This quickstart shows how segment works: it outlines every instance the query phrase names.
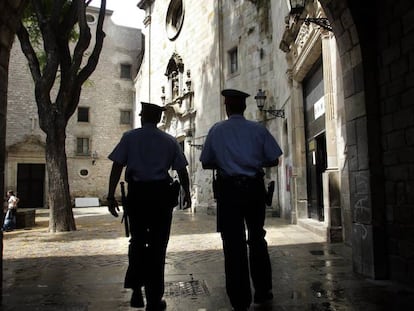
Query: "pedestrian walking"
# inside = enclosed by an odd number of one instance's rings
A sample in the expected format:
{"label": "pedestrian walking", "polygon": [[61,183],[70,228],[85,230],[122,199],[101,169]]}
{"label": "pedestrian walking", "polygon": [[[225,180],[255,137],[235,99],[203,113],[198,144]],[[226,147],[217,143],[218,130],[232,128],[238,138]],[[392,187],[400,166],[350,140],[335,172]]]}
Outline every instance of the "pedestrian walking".
{"label": "pedestrian walking", "polygon": [[[200,158],[203,168],[217,171],[213,186],[217,203],[217,225],[222,239],[225,262],[226,289],[234,311],[247,311],[252,301],[250,285],[250,275],[252,280],[254,289],[254,303],[262,304],[273,299],[271,266],[265,236],[264,224],[265,220],[265,205],[266,191],[263,178],[264,174],[263,167],[277,166],[282,152],[277,142],[266,128],[258,123],[245,119],[246,99],[249,94],[233,89],[226,89],[221,92],[225,98],[224,102],[228,119],[217,123],[210,129],[206,138]],[[248,231],[247,240],[245,230],[246,226]]]}
{"label": "pedestrian walking", "polygon": [[118,216],[118,203],[115,199],[115,191],[124,166],[125,168],[125,179],[128,184],[127,203],[126,211],[128,215],[130,235],[131,235],[128,254],[129,263],[125,278],[124,287],[133,289],[130,303],[132,307],[140,308],[145,306],[142,295],[142,286],[145,291],[146,311],[156,311],[166,309],[166,302],[162,299],[164,292],[164,275],[166,251],[170,233],[173,209],[177,204],[179,187],[172,186],[172,179],[168,173],[170,169],[176,170],[182,187],[184,191],[184,203],[186,208],[192,207],[189,186],[189,179],[186,167],[188,163],[179,144],[174,137],[158,129],[157,125],[165,108],[152,104],[143,102],[140,116],[142,127],[125,133],[108,158],[113,161],[109,182],[109,186],[107,199],[109,212],[116,217]]}
{"label": "pedestrian walking", "polygon": [[4,218],[3,227],[2,226],[3,231],[11,231],[15,229],[16,225],[16,218],[17,208],[19,200],[12,190],[7,191],[7,199],[6,197],[7,206],[6,213]]}

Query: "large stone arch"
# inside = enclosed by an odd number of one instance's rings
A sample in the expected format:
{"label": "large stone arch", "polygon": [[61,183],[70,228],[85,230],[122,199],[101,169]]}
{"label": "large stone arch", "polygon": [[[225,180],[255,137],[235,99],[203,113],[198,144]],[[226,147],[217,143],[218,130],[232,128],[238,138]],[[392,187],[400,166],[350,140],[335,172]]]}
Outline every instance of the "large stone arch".
{"label": "large stone arch", "polygon": [[414,32],[414,4],[408,0],[393,1],[321,0],[319,1],[332,25],[337,41],[342,65],[346,116],[348,169],[350,186],[350,203],[353,218],[352,247],[354,271],[376,279],[388,278],[412,283],[414,272],[412,255],[405,250],[414,247],[412,231],[414,222],[412,209],[414,198],[409,194],[413,184],[412,161],[403,155],[412,153],[412,137],[414,120],[413,87],[413,66],[408,66],[412,61],[413,49],[412,39]]}

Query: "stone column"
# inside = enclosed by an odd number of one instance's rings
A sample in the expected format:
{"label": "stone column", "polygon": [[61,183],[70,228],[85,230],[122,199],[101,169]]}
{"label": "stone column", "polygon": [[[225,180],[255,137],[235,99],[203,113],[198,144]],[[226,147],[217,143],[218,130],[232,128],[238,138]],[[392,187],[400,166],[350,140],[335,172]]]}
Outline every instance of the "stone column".
{"label": "stone column", "polygon": [[340,199],[340,189],[338,165],[337,145],[336,98],[337,89],[336,84],[336,44],[334,36],[331,32],[325,31],[322,34],[322,46],[323,68],[324,90],[325,116],[326,139],[327,157],[327,169],[323,174],[323,185],[324,207],[325,222],[327,226],[327,238],[329,242],[338,242],[342,241],[342,227]]}
{"label": "stone column", "polygon": [[308,217],[307,194],[306,167],[306,145],[304,117],[303,94],[302,84],[295,80],[291,80],[292,84],[291,103],[292,111],[291,109],[292,137],[292,146],[296,147],[291,148],[293,165],[292,170],[291,191],[292,213],[291,217],[292,223],[296,223],[298,219],[303,219]]}
{"label": "stone column", "polygon": [[337,150],[336,125],[336,84],[335,80],[336,74],[336,44],[332,33],[322,33],[322,46],[323,68],[324,90],[325,113],[326,135],[327,159],[328,169],[338,169]]}

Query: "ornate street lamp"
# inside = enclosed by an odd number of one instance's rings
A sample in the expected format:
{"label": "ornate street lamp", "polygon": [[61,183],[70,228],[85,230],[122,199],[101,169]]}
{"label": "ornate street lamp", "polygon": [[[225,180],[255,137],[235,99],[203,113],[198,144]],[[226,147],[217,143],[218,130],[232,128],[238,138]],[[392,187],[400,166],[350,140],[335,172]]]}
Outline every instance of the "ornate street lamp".
{"label": "ornate street lamp", "polygon": [[305,0],[289,0],[290,6],[290,14],[292,15],[301,14],[303,11],[305,7]]}
{"label": "ornate street lamp", "polygon": [[285,117],[285,113],[283,109],[264,109],[266,98],[265,91],[264,91],[261,89],[259,89],[258,92],[255,97],[256,103],[259,110],[262,111],[266,112],[276,117],[286,118]]}
{"label": "ornate street lamp", "polygon": [[187,138],[187,142],[190,147],[193,147],[197,149],[198,150],[202,150],[203,146],[203,144],[194,144],[192,143],[193,139],[193,133],[192,135],[193,131],[191,130],[190,129],[187,133],[186,138]]}

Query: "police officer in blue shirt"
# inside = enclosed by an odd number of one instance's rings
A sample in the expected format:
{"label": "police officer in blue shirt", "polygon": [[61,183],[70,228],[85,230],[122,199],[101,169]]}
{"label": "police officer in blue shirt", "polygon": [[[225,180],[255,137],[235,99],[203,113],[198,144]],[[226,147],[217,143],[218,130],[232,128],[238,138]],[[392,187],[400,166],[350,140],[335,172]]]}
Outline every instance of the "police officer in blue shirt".
{"label": "police officer in blue shirt", "polygon": [[185,193],[183,201],[186,208],[192,207],[189,186],[189,179],[186,167],[188,163],[179,144],[174,137],[156,128],[164,108],[148,103],[142,103],[141,119],[142,127],[126,132],[109,156],[113,163],[109,180],[108,199],[108,209],[111,214],[118,218],[118,204],[114,197],[115,191],[123,169],[126,165],[125,179],[128,184],[127,207],[131,236],[128,255],[129,263],[125,278],[124,288],[132,288],[131,307],[142,308],[144,304],[141,288],[144,287],[147,304],[145,310],[150,311],[166,310],[166,302],[162,299],[164,292],[164,275],[166,251],[169,238],[174,204],[176,197],[171,200],[171,178],[168,173],[169,169],[176,170]]}
{"label": "police officer in blue shirt", "polygon": [[[246,108],[246,99],[249,94],[233,89],[226,89],[221,92],[225,99],[225,106],[228,119],[217,123],[210,129],[204,144],[200,158],[203,168],[217,170],[217,177],[215,189],[217,202],[217,225],[222,237],[225,260],[226,288],[230,301],[235,311],[243,311],[248,310],[252,300],[250,281],[251,276],[254,288],[254,303],[262,304],[273,299],[271,265],[266,242],[264,226],[265,216],[265,192],[263,167],[277,166],[282,152],[277,142],[267,129],[259,123],[247,120],[243,115]],[[248,231],[247,240],[245,230],[246,226]]]}

